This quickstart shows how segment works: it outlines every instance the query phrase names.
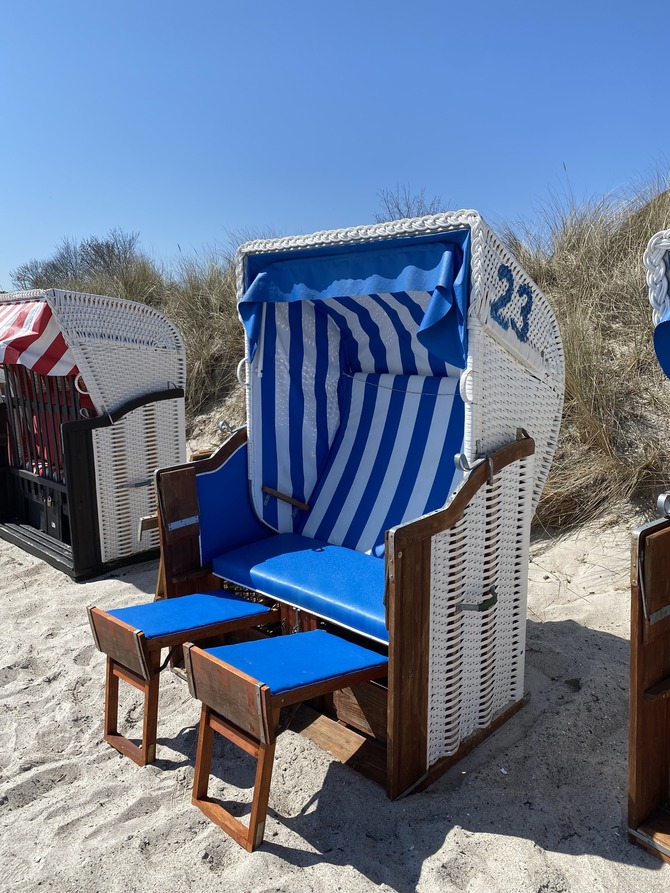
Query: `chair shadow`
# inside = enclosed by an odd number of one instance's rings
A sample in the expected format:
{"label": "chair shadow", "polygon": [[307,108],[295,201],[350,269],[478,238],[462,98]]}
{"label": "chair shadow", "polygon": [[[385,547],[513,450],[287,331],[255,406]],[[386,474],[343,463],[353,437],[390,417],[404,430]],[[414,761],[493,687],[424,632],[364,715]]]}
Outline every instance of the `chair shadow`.
{"label": "chair shadow", "polygon": [[306,801],[297,815],[282,815],[271,810],[269,814],[307,844],[307,848],[279,845],[267,831],[264,849],[301,868],[322,862],[353,867],[378,886],[384,884],[398,893],[414,891],[427,868],[437,885],[467,886],[466,874],[475,870],[463,851],[474,834],[527,841],[545,851],[575,856],[590,855],[627,866],[661,870],[663,864],[626,840],[627,780],[628,642],[611,634],[587,629],[572,621],[528,623],[526,687],[532,695],[529,703],[514,717],[428,789],[392,803],[382,788],[339,763],[330,763],[320,790]]}

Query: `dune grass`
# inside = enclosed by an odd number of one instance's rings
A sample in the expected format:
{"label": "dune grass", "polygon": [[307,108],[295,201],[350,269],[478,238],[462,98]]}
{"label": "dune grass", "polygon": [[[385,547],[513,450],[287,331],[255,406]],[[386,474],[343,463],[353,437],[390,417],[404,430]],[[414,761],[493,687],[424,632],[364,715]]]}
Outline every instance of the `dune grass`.
{"label": "dune grass", "polygon": [[636,500],[652,506],[658,493],[670,483],[670,384],[659,368],[653,349],[651,316],[642,257],[648,241],[655,232],[670,226],[670,192],[659,189],[622,201],[613,197],[578,206],[554,204],[545,210],[538,233],[524,226],[504,232],[505,241],[554,306],[562,333],[566,363],[566,390],[562,430],[556,455],[537,515],[539,523],[560,527],[580,523]]}

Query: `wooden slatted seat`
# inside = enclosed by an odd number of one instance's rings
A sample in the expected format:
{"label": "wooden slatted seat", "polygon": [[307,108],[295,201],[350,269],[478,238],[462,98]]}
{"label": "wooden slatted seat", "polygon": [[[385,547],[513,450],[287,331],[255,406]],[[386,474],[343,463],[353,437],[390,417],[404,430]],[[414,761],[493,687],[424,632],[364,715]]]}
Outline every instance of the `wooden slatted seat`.
{"label": "wooden slatted seat", "polygon": [[[104,721],[104,740],[140,765],[147,765],[155,760],[160,662],[162,648],[173,649],[186,643],[207,640],[237,630],[270,622],[276,618],[276,612],[262,604],[250,601],[222,590],[198,593],[172,599],[107,611],[91,606],[87,609],[94,639],[99,650],[107,654]],[[120,678],[144,693],[144,709],[142,739],[139,746],[118,731],[118,684]]]}
{"label": "wooden slatted seat", "polygon": [[[185,659],[191,693],[202,702],[192,801],[207,816],[250,852],[259,847],[263,840],[279,717],[282,708],[359,683],[383,677],[387,674],[388,662],[385,656],[321,630],[263,639],[205,650],[194,645],[185,646]],[[257,759],[257,766],[249,825],[245,825],[208,794],[213,735],[215,731]]]}

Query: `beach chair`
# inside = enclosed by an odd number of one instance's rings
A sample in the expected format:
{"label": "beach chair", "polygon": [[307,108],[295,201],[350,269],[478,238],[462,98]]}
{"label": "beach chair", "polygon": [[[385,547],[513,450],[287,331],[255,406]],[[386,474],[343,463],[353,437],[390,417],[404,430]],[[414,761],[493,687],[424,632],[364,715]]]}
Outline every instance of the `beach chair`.
{"label": "beach chair", "polygon": [[150,531],[140,540],[139,521],[156,512],[153,472],[157,467],[182,462],[185,455],[184,397],[185,353],[180,333],[166,317],[149,306],[125,300],[52,289],[0,294],[0,376],[5,390],[0,400],[0,535],[80,580],[158,550],[158,531]]}
{"label": "beach chair", "polygon": [[[558,437],[563,399],[563,353],[556,319],[545,298],[476,212],[465,211],[302,237],[250,242],[240,248],[237,260],[239,311],[246,337],[246,355],[239,372],[247,393],[247,427],[238,431],[207,461],[158,470],[156,477],[168,595],[179,590],[184,575],[210,574],[277,603],[288,638],[284,658],[311,677],[320,669],[304,637],[317,629],[385,656],[385,677],[350,683],[344,657],[338,674],[335,648],[328,686],[294,724],[341,759],[382,781],[392,799],[426,786],[519,709],[523,702],[528,547],[531,518],[547,476]],[[218,728],[233,729],[258,750],[260,722],[269,742],[274,736],[276,693],[253,657],[264,643],[256,639],[245,645],[245,658],[253,663],[240,698],[268,689],[269,702],[252,721],[237,712],[238,696],[204,695],[198,667],[205,666],[210,691],[226,690],[242,669],[222,651],[205,655],[191,648],[192,690],[217,717]],[[201,807],[207,792],[199,771],[193,800]],[[201,723],[199,749],[207,751],[208,723]],[[258,845],[258,828],[244,840]],[[254,817],[264,811],[255,797]]]}
{"label": "beach chair", "polygon": [[[631,621],[628,834],[630,840],[666,862],[670,862],[670,522],[670,497],[664,493],[658,499],[659,520],[643,525],[632,533],[631,588]],[[670,296],[668,290],[670,251],[670,229],[654,234],[644,255],[650,302],[653,310],[654,344],[659,363],[666,375],[670,376]]]}

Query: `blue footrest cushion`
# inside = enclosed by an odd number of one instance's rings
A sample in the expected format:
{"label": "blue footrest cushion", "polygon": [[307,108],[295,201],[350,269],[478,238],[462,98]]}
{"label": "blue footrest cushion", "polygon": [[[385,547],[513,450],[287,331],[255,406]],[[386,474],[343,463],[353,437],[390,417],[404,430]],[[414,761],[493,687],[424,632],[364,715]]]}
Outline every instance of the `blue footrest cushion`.
{"label": "blue footrest cushion", "polygon": [[385,572],[384,561],[371,555],[291,533],[275,535],[220,555],[213,560],[213,572],[224,579],[275,598],[383,643],[388,643],[388,632],[385,622],[384,594]]}
{"label": "blue footrest cushion", "polygon": [[152,602],[145,604],[107,611],[108,614],[143,632],[148,640],[181,632],[187,633],[192,630],[214,624],[238,620],[266,613],[269,609],[261,604],[251,602],[239,596],[220,590],[214,590],[210,592],[199,593]]}
{"label": "blue footrest cushion", "polygon": [[342,676],[346,674],[387,665],[387,658],[369,649],[342,639],[323,630],[316,630],[308,632],[257,640],[207,649],[207,653],[268,686],[274,695]]}

